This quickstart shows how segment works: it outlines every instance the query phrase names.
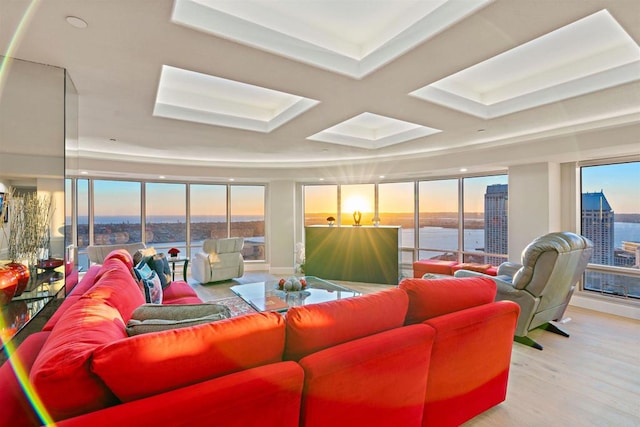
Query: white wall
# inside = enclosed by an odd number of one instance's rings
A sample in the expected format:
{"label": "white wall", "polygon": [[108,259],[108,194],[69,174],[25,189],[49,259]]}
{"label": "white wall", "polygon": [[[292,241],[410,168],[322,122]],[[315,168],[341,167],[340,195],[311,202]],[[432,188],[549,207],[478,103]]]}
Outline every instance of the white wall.
{"label": "white wall", "polygon": [[270,272],[274,274],[284,275],[294,273],[293,268],[295,256],[295,245],[294,232],[296,228],[296,221],[298,217],[295,213],[295,195],[296,189],[295,182],[291,180],[284,180],[280,181],[274,181],[269,184],[268,204],[269,214],[269,254]]}
{"label": "white wall", "polygon": [[533,164],[509,167],[509,261],[520,262],[522,250],[535,238],[553,231],[560,231],[561,225],[561,198],[560,165],[556,163],[537,163]]}
{"label": "white wall", "polygon": [[[65,69],[21,60],[10,59],[6,63],[0,82],[0,191],[7,192],[10,186],[30,187],[51,194],[56,205],[56,210],[52,224],[52,255],[58,257],[64,256],[64,236],[57,227],[64,224],[64,188],[65,92]],[[2,230],[0,240],[0,259],[6,258],[6,244],[4,236],[9,229],[0,223]]]}
{"label": "white wall", "polygon": [[3,71],[2,81],[0,85],[0,154],[0,173],[5,176],[12,174],[19,176],[43,176],[52,175],[64,176],[64,105],[65,73],[64,69],[20,60],[11,59],[6,62],[7,66]]}

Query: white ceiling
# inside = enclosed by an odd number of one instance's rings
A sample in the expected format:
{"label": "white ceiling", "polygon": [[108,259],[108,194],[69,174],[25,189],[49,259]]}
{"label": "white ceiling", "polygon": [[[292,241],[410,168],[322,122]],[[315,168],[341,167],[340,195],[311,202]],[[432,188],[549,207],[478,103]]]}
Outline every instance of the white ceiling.
{"label": "white ceiling", "polygon": [[[245,179],[289,177],[299,178],[367,179],[366,175],[411,176],[454,173],[463,167],[475,172],[535,161],[562,161],[640,153],[640,2],[636,0],[503,0],[301,1],[127,0],[49,0],[37,2],[28,11],[26,1],[0,0],[0,54],[66,68],[79,92],[79,126],[78,167],[93,174],[109,176],[226,177]],[[83,30],[72,26],[64,19],[69,16],[79,17],[88,24]]]}

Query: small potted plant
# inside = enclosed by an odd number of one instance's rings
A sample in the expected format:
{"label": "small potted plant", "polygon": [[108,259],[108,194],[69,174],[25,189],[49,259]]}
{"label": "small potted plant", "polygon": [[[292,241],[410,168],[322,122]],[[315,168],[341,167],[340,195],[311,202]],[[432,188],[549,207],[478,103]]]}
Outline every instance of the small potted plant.
{"label": "small potted plant", "polygon": [[179,253],[180,253],[180,250],[174,247],[168,250],[168,252],[172,258],[177,258]]}
{"label": "small potted plant", "polygon": [[329,226],[333,226],[335,223],[335,218],[332,216],[328,216],[326,220],[327,220]]}

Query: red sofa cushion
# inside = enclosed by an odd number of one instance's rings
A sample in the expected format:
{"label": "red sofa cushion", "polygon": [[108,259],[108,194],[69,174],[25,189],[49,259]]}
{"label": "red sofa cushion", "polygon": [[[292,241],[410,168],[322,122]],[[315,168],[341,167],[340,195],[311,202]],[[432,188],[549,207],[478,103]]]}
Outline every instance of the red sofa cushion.
{"label": "red sofa cushion", "polygon": [[298,360],[307,355],[334,345],[402,326],[407,311],[408,299],[406,293],[399,289],[393,288],[371,294],[351,298],[304,306],[293,307],[286,313],[286,336],[285,359],[290,360]]}
{"label": "red sofa cushion", "polygon": [[[39,332],[30,335],[24,340],[12,355],[10,359],[0,366],[0,407],[2,411],[1,415],[4,421],[8,423],[13,427],[34,426],[43,424],[39,419],[35,412],[16,375],[16,371],[22,370],[29,372],[38,354],[49,335],[49,332]],[[20,368],[14,368],[14,364],[21,364]]]}
{"label": "red sofa cushion", "polygon": [[57,423],[58,427],[77,427],[150,426],[207,426],[242,427],[258,425],[262,426],[299,427],[300,404],[303,376],[302,368],[294,362],[281,362],[245,370],[158,395],[119,405]]}
{"label": "red sofa cushion", "polygon": [[496,285],[494,281],[488,278],[483,277],[453,278],[438,279],[404,279],[399,283],[399,288],[407,292],[409,299],[409,306],[406,318],[406,324],[415,324],[434,317],[483,304],[493,302],[496,294]]}
{"label": "red sofa cushion", "polygon": [[94,286],[96,277],[101,269],[102,265],[92,265],[84,275],[78,284],[72,290],[67,290],[68,295],[62,303],[45,324],[43,328],[44,331],[51,331],[64,312],[74,303],[87,291]]}
{"label": "red sofa cushion", "polygon": [[305,372],[305,383],[303,391],[302,425],[307,427],[342,426],[421,426],[434,330],[426,325],[413,325],[390,330],[334,346],[302,358],[299,362]]}
{"label": "red sofa cushion", "polygon": [[249,368],[281,361],[284,346],[285,332],[284,320],[279,313],[258,313],[190,327],[140,335],[106,344],[94,352],[91,368],[123,402],[129,401],[182,387]]}
{"label": "red sofa cushion", "polygon": [[92,265],[88,270],[82,277],[80,281],[70,294],[71,295],[81,296],[92,287],[96,284],[96,278],[98,274],[102,269],[102,265]]}
{"label": "red sofa cushion", "polygon": [[99,300],[88,298],[81,298],[64,313],[35,361],[30,375],[30,379],[44,404],[54,419],[62,419],[109,406],[117,402],[115,398],[98,377],[91,373],[89,367],[89,360],[94,349],[102,344],[126,338],[125,325],[116,309]]}
{"label": "red sofa cushion", "polygon": [[114,251],[106,258],[97,276],[97,283],[87,291],[82,297],[102,300],[111,306],[117,309],[125,323],[130,319],[131,314],[134,310],[145,302],[145,296],[139,285],[133,277],[132,273],[127,264],[122,262],[122,258],[119,256],[111,257],[114,253],[119,255],[118,251]]}

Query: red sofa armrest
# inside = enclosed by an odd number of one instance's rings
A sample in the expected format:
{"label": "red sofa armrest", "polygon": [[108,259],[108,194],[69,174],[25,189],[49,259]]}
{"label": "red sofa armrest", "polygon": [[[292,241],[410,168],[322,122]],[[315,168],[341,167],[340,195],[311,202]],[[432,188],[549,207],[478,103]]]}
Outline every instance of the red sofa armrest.
{"label": "red sofa armrest", "polygon": [[216,425],[228,427],[241,427],[259,424],[265,427],[295,427],[299,426],[300,403],[304,375],[301,367],[293,362],[281,362],[250,369],[145,398],[121,404],[58,422],[58,427],[105,427],[135,425],[140,426],[193,426]]}
{"label": "red sofa armrest", "polygon": [[518,305],[510,301],[500,301],[463,310],[430,319],[424,322],[436,330],[436,338],[433,345],[426,397],[423,426],[459,425],[505,400],[515,328],[520,310]]}
{"label": "red sofa armrest", "polygon": [[49,336],[51,332],[39,332],[30,335],[23,341],[12,355],[10,359],[0,366],[0,408],[2,408],[2,418],[13,426],[38,426],[42,424],[39,418],[36,414],[16,375],[13,363],[20,363],[28,377],[28,375],[35,360],[46,340]]}

